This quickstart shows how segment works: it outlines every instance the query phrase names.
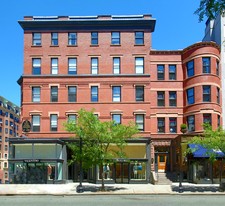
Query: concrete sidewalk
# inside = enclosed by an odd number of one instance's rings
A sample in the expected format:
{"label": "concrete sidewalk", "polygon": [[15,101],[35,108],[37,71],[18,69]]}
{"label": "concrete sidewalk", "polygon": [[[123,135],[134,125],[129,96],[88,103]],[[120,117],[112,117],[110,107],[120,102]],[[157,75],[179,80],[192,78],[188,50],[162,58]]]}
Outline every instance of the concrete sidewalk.
{"label": "concrete sidewalk", "polygon": [[78,185],[78,183],[69,183],[67,184],[4,184],[0,185],[0,195],[86,195],[97,195],[110,194],[114,195],[131,194],[174,194],[220,194],[224,195],[225,192],[219,192],[219,185],[214,184],[212,185],[206,185],[183,183],[182,188],[183,192],[181,193],[179,191],[179,183],[174,183],[171,185],[163,185],[141,184],[105,184],[106,189],[107,190],[103,192],[100,190],[101,186],[100,184],[83,183],[84,193],[77,193],[76,188]]}

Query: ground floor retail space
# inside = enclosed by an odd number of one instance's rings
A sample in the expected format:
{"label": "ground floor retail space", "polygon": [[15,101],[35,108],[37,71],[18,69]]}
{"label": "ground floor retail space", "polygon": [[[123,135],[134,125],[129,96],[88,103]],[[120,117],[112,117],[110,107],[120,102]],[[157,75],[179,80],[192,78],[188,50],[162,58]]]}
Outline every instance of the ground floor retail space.
{"label": "ground floor retail space", "polygon": [[[68,161],[71,157],[71,152],[66,144],[66,140],[54,139],[24,139],[20,138],[16,139],[12,138],[9,143],[10,146],[9,151],[9,167],[8,171],[9,175],[9,183],[20,184],[40,184],[63,183],[69,181],[78,182],[80,179],[80,163],[68,164]],[[137,139],[128,141],[124,149],[126,156],[125,158],[117,158],[106,160],[104,166],[93,165],[93,167],[83,172],[83,181],[95,183],[100,183],[102,180],[102,174],[104,174],[104,178],[106,182],[113,183],[150,183],[151,159],[151,153],[150,140],[146,138],[147,139]]]}

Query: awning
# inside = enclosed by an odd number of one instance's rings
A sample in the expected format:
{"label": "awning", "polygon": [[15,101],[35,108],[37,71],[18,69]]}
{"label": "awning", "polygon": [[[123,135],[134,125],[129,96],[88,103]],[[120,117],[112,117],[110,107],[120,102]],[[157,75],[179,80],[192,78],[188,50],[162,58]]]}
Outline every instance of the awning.
{"label": "awning", "polygon": [[198,144],[188,144],[188,146],[192,151],[193,157],[200,158],[209,158],[211,153],[214,153],[215,155],[215,157],[220,158],[225,157],[225,154],[220,150],[209,150],[202,146]]}

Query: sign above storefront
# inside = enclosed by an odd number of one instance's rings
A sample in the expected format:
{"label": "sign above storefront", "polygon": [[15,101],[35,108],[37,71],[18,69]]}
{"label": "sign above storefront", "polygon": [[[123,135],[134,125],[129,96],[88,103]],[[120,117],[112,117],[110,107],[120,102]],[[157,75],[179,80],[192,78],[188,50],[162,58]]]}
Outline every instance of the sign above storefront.
{"label": "sign above storefront", "polygon": [[27,159],[22,161],[26,162],[24,163],[35,163],[40,162],[40,159]]}
{"label": "sign above storefront", "polygon": [[22,127],[22,131],[25,132],[30,132],[31,130],[31,124],[29,120],[25,120],[24,122],[23,120]]}

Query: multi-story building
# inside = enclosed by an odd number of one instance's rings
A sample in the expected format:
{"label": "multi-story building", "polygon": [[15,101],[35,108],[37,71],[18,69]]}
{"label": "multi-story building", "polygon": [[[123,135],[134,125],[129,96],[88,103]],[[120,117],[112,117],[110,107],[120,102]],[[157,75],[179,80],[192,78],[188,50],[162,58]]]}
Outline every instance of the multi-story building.
{"label": "multi-story building", "polygon": [[[203,40],[204,41],[212,41],[216,42],[219,46],[221,51],[220,71],[218,71],[221,75],[222,89],[223,93],[222,91],[222,115],[224,118],[225,114],[225,75],[224,71],[225,67],[225,46],[224,48],[225,36],[225,15],[224,11],[221,15],[217,15],[217,17],[216,18],[211,20],[209,18],[206,23],[205,34]],[[225,121],[223,121],[223,125],[222,123],[223,128],[225,128]]]}
{"label": "multi-story building", "polygon": [[5,183],[9,180],[8,167],[8,163],[9,143],[9,138],[15,137],[19,135],[19,125],[20,109],[18,106],[4,98],[5,97],[0,96],[0,183]]}
{"label": "multi-story building", "polygon": [[[21,119],[23,123],[23,138],[11,140],[12,150],[9,161],[11,165],[11,181],[27,183],[60,181],[68,179],[76,180],[79,174],[76,165],[67,167],[67,161],[71,152],[66,148],[65,143],[71,136],[63,127],[63,123],[70,119],[76,119],[77,112],[81,107],[90,110],[94,108],[96,113],[101,121],[114,120],[119,123],[126,124],[130,121],[136,122],[140,131],[139,137],[129,141],[125,150],[127,159],[116,159],[114,164],[110,164],[110,172],[109,181],[118,183],[145,182],[150,182],[150,172],[154,170],[163,172],[168,171],[173,171],[171,141],[180,134],[180,125],[184,122],[188,124],[189,132],[201,132],[203,121],[210,121],[213,126],[217,125],[221,113],[220,100],[220,77],[218,72],[219,50],[215,43],[197,43],[183,50],[175,51],[154,51],[151,46],[151,35],[155,27],[155,20],[149,15],[127,16],[95,16],[77,17],[73,16],[41,17],[28,16],[19,22],[24,31],[24,71],[19,81],[22,96]],[[99,181],[99,172],[101,168],[96,167],[87,173],[87,180],[95,182]],[[134,172],[137,163],[139,170]]]}

